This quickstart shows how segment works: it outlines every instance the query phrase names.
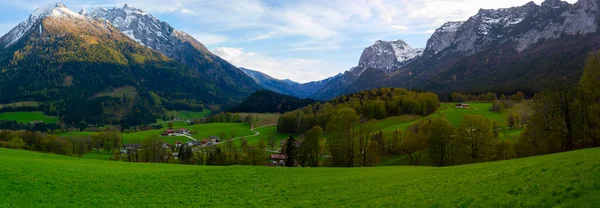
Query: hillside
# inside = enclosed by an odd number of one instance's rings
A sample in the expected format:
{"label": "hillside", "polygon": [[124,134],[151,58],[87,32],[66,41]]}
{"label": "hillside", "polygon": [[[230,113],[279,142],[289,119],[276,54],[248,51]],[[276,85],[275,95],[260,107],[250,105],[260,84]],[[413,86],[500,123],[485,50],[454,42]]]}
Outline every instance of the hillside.
{"label": "hillside", "polygon": [[224,95],[219,99],[228,101],[226,104],[239,103],[243,98],[256,90],[260,89],[259,85],[238,68],[210,52],[205,46],[193,37],[185,32],[174,28],[169,24],[142,10],[126,4],[121,8],[115,8],[107,9],[101,7],[95,8],[89,13],[84,14],[89,17],[104,19],[136,41],[165,55],[183,64],[205,76],[218,87],[219,94]]}
{"label": "hillside", "polygon": [[234,166],[230,167],[211,167],[180,165],[129,163],[82,159],[14,150],[0,149],[0,196],[4,197],[0,202],[0,206],[30,207],[35,206],[89,206],[98,207],[131,206],[210,206],[334,207],[363,206],[451,207],[460,206],[504,207],[546,207],[555,206],[578,207],[597,207],[600,199],[600,149],[595,148],[544,156],[497,162],[441,168],[418,167],[346,168],[329,169],[321,168],[306,169]]}
{"label": "hillside", "polygon": [[229,110],[231,112],[238,112],[261,113],[283,113],[304,107],[305,106],[315,103],[317,101],[310,99],[302,99],[295,97],[287,95],[281,94],[267,90],[259,90],[248,97],[240,104]]}
{"label": "hillside", "polygon": [[38,9],[26,20],[0,39],[0,67],[2,71],[0,78],[0,102],[5,104],[26,101],[36,101],[40,103],[39,109],[50,115],[59,115],[65,124],[113,124],[134,125],[142,123],[154,123],[155,119],[165,116],[165,106],[176,106],[172,103],[199,106],[203,104],[225,104],[229,101],[221,92],[218,86],[204,75],[158,52],[139,44],[105,21],[90,18],[72,11],[61,3]]}

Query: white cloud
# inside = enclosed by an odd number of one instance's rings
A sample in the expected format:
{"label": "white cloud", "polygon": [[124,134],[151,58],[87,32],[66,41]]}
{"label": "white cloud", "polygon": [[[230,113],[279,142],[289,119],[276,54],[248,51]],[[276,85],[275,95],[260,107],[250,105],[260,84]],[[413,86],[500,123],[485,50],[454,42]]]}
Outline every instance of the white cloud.
{"label": "white cloud", "polygon": [[326,74],[327,69],[323,69],[323,63],[317,60],[294,58],[288,58],[278,59],[268,56],[251,52],[244,52],[242,48],[219,47],[210,50],[215,54],[235,65],[239,67],[242,67],[258,71],[268,74],[268,75],[278,79],[289,79],[303,83],[303,82],[307,82],[324,79],[334,74]]}

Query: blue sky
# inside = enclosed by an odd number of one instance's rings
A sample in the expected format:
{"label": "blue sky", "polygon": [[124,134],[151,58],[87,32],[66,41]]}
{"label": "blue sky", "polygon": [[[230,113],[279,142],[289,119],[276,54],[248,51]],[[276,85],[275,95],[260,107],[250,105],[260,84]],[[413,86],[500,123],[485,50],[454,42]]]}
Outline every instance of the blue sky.
{"label": "blue sky", "polygon": [[[372,44],[377,40],[393,40],[402,39],[414,47],[424,47],[432,32],[444,22],[464,20],[473,15],[481,8],[503,8],[525,4],[530,0],[326,0],[192,0],[62,0],[71,10],[78,11],[82,8],[90,10],[94,7],[121,7],[126,3],[143,10],[170,24],[177,29],[187,32],[203,43],[216,54],[237,66],[258,70],[277,78],[305,82],[323,79],[345,71],[356,65],[364,48]],[[4,34],[26,18],[38,7],[57,2],[56,0],[17,0],[3,3],[0,9],[0,33]],[[543,0],[535,0],[539,5]],[[572,3],[577,0],[567,0]]]}

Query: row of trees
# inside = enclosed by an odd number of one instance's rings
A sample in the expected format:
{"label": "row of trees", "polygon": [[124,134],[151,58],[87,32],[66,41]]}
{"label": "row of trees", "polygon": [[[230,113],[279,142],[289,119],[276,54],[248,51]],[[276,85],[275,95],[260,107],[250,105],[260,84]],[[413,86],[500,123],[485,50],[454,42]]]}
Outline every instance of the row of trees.
{"label": "row of trees", "polygon": [[444,117],[435,117],[424,120],[412,126],[407,132],[397,131],[390,135],[386,135],[380,132],[372,133],[375,124],[371,121],[361,123],[353,109],[345,107],[337,108],[329,124],[329,132],[330,136],[327,142],[331,156],[331,165],[344,167],[369,166],[374,165],[380,157],[401,154],[405,154],[412,165],[421,165],[422,158],[425,154],[432,165],[443,166],[480,162],[498,159],[498,155],[497,148],[502,142],[498,140],[498,135],[495,131],[495,122],[481,116],[466,115],[458,128],[453,127]]}
{"label": "row of trees", "polygon": [[[236,147],[233,142],[228,142],[222,145],[203,147],[192,147],[187,145],[183,145],[179,147],[167,148],[164,146],[165,142],[157,136],[151,136],[143,140],[140,147],[130,148],[122,160],[133,162],[171,163],[191,164],[202,165],[264,165],[267,158],[266,143],[262,140],[255,145],[249,145],[246,139],[241,139],[241,147]],[[173,153],[177,153],[177,158],[175,158]]]}
{"label": "row of trees", "polygon": [[35,151],[46,152],[70,156],[76,156],[80,157],[94,149],[98,151],[101,149],[107,153],[111,153],[121,147],[121,136],[119,132],[100,132],[88,137],[89,136],[61,137],[45,133],[38,131],[34,132],[28,131],[10,131],[4,130],[0,132],[0,147],[19,149],[25,149]]}
{"label": "row of trees", "polygon": [[529,155],[538,155],[591,147],[600,147],[600,53],[596,53],[590,57],[586,63],[583,74],[578,85],[574,86],[567,83],[557,83],[557,88],[535,95],[531,106],[534,111],[530,119],[528,126],[522,136],[522,140],[524,151]]}
{"label": "row of trees", "polygon": [[523,92],[519,91],[516,94],[507,96],[503,94],[499,97],[498,97],[496,93],[493,93],[489,92],[486,94],[472,95],[468,94],[456,93],[452,93],[451,98],[452,96],[452,102],[492,102],[503,101],[501,102],[507,101],[520,102],[524,100],[525,100],[525,96]]}
{"label": "row of trees", "polygon": [[368,120],[373,119],[383,119],[392,116],[407,114],[411,114],[428,115],[434,112],[439,106],[439,99],[436,94],[427,92],[418,92],[395,88],[383,88],[364,91],[336,98],[324,104],[318,103],[313,105],[309,105],[303,108],[283,114],[278,121],[278,131],[283,133],[302,134],[316,126],[321,127],[325,132],[329,130],[328,124],[337,108],[342,107],[351,109],[356,113],[358,117]]}

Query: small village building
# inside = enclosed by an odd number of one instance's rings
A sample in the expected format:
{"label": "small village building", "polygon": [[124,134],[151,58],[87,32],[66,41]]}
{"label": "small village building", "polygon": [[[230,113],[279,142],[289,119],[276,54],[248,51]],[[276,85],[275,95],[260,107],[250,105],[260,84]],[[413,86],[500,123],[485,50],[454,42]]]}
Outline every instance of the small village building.
{"label": "small village building", "polygon": [[201,145],[199,141],[195,140],[191,140],[191,141],[186,142],[186,145],[191,146],[199,146]]}
{"label": "small village building", "polygon": [[285,166],[285,162],[287,159],[287,155],[285,154],[271,154],[270,157],[271,161],[271,165],[278,166]]}
{"label": "small village building", "polygon": [[470,108],[470,104],[461,103],[457,103],[459,104],[456,104],[455,108],[460,109],[468,109]]}
{"label": "small village building", "polygon": [[219,138],[216,136],[210,136],[209,139],[210,141],[218,143],[219,142],[220,142]]}
{"label": "small village building", "polygon": [[124,144],[123,147],[120,152],[123,154],[128,154],[132,152],[137,152],[137,150],[141,149],[142,145],[140,144]]}
{"label": "small village building", "polygon": [[161,134],[161,136],[175,136],[175,131],[171,129],[167,129],[169,130],[165,130],[164,133]]}
{"label": "small village building", "polygon": [[176,141],[175,143],[175,147],[178,148],[182,147],[183,145],[184,144],[180,141]]}
{"label": "small village building", "polygon": [[190,135],[191,134],[190,131],[184,128],[182,128],[180,129],[175,131],[175,133],[180,134]]}

